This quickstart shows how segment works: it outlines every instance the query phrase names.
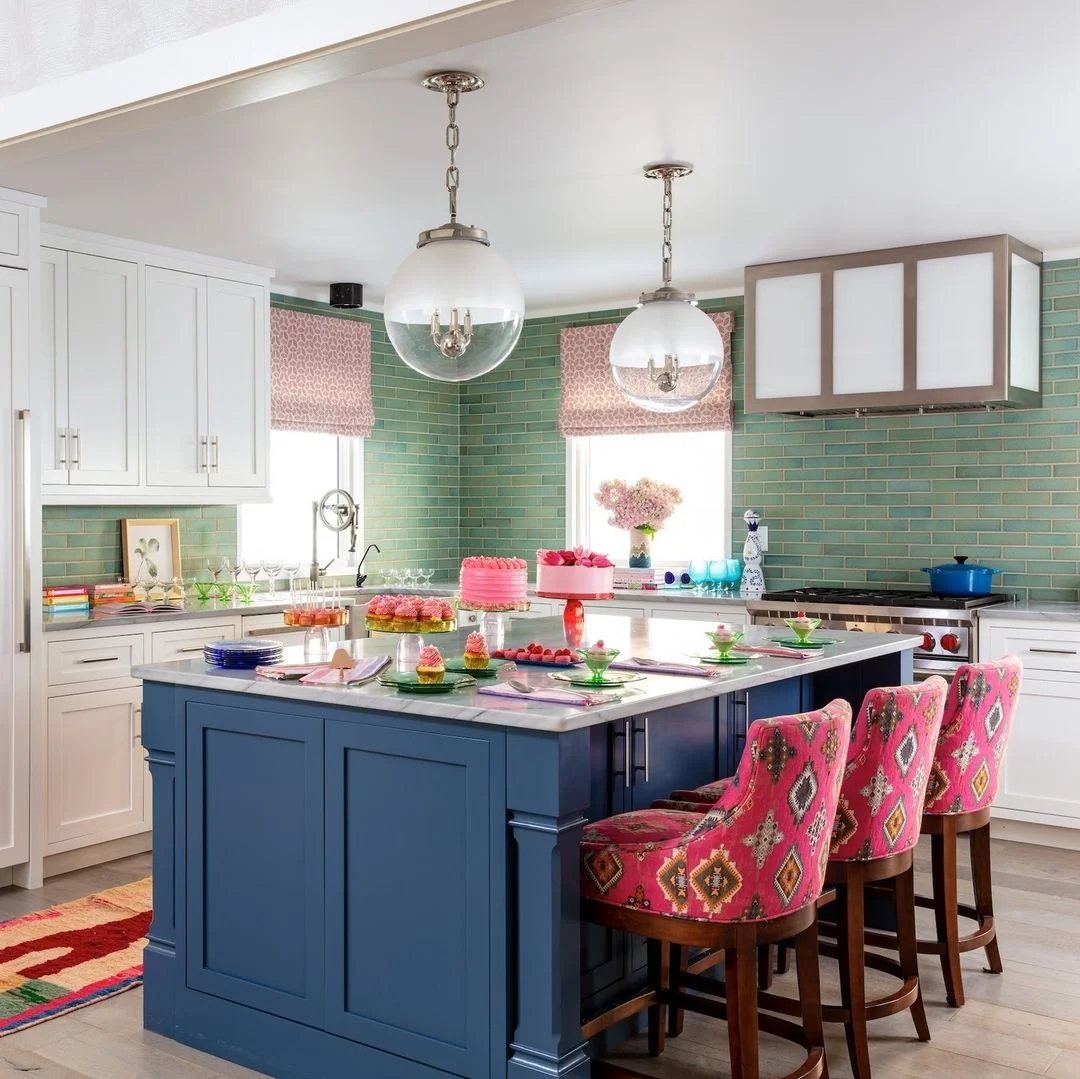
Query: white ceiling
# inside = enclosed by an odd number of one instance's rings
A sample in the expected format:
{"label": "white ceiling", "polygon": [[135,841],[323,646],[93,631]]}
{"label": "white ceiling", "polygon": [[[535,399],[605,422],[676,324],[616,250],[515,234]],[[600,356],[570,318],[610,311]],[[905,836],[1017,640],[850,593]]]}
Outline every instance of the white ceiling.
{"label": "white ceiling", "polygon": [[322,299],[331,280],[360,280],[376,307],[394,268],[410,250],[417,232],[445,220],[443,103],[415,85],[420,74],[448,65],[476,69],[489,80],[485,91],[462,99],[461,217],[486,228],[522,280],[530,313],[625,304],[659,279],[660,187],[640,177],[641,164],[668,156],[693,161],[696,173],[675,186],[675,283],[706,295],[740,287],[744,264],[1003,231],[1053,252],[1080,247],[1080,68],[1065,46],[1080,39],[1080,4],[1073,0],[911,0],[899,4],[851,0],[632,0],[447,54],[7,168],[0,155],[0,184],[48,195],[48,221],[275,267],[279,286]]}

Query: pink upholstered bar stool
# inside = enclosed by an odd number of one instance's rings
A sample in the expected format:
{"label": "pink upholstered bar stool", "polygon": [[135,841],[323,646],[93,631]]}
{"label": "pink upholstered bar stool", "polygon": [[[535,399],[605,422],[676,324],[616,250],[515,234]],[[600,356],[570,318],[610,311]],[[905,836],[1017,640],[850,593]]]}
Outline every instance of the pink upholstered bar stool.
{"label": "pink upholstered bar stool", "polygon": [[[990,826],[991,809],[1021,687],[1022,664],[1016,656],[1006,656],[994,662],[961,665],[952,682],[928,785],[922,830],[931,836],[933,898],[917,897],[917,904],[935,910],[937,940],[919,942],[919,952],[940,955],[948,1004],[957,1008],[965,1002],[959,954],[985,947],[989,972],[1001,973],[1002,968],[993,913],[991,869]],[[957,902],[957,840],[964,833],[969,836],[974,906]],[[958,917],[976,919],[979,928],[966,936],[959,936]]]}
{"label": "pink upholstered bar stool", "polygon": [[[727,1018],[733,1078],[758,1079],[758,1029],[794,1040],[808,1049],[806,1059],[784,1079],[816,1079],[826,1075],[818,967],[817,914],[849,737],[850,705],[840,699],[816,712],[756,721],[750,726],[735,782],[705,814],[663,809],[635,811],[588,824],[581,843],[582,917],[596,924],[648,938],[648,986],[645,992],[583,1022],[583,1036],[588,1039],[621,1020],[648,1009],[650,1054],[662,1053],[668,1007]],[[760,1012],[756,981],[757,947],[793,937],[796,943],[802,1025]],[[717,963],[720,949],[725,965],[724,986],[698,973]],[[594,1060],[591,1074],[624,1077],[635,1073]],[[707,948],[710,953],[684,970],[681,956],[682,948]],[[710,997],[723,995],[726,1005]]]}

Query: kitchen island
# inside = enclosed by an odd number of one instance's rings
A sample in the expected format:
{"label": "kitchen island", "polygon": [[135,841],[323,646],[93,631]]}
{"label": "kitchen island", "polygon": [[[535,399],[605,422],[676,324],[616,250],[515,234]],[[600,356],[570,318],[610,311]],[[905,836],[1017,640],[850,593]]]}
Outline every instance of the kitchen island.
{"label": "kitchen island", "polygon": [[[274,1076],[482,1077],[589,1076],[589,1048],[581,1042],[580,1018],[642,979],[643,942],[592,927],[583,933],[578,916],[578,841],[585,821],[645,805],[676,787],[695,786],[732,772],[753,718],[802,710],[843,695],[857,708],[867,687],[910,681],[916,637],[837,632],[820,656],[807,659],[759,658],[710,678],[656,674],[630,685],[619,700],[587,708],[462,692],[432,697],[401,696],[384,687],[308,688],[187,661],[137,668],[145,683],[143,734],[154,782],[154,919],[145,956],[146,1028]],[[589,616],[586,632],[631,655],[670,661],[702,649],[704,624]],[[561,619],[538,619],[510,626],[508,644],[560,640]],[[375,638],[350,643],[355,654],[393,653],[393,641]],[[462,633],[437,639],[445,656],[461,651]],[[550,685],[546,670],[521,670],[528,685]],[[747,641],[764,641],[773,629],[750,628]]]}

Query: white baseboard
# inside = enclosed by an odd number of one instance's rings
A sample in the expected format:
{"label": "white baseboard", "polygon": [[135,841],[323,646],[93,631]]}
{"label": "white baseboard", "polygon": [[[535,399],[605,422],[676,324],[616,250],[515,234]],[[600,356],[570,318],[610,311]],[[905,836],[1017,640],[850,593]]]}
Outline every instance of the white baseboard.
{"label": "white baseboard", "polygon": [[144,853],[152,849],[152,831],[140,834],[48,856],[44,860],[44,874],[46,878],[101,864],[137,854]]}
{"label": "white baseboard", "polygon": [[991,834],[993,838],[1076,851],[1080,851],[1080,829],[1067,828],[1044,824],[998,818],[991,820]]}

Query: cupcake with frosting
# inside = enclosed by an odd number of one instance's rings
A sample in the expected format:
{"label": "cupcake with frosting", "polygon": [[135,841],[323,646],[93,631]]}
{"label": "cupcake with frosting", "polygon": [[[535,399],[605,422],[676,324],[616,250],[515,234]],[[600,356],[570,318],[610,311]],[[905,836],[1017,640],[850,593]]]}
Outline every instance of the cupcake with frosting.
{"label": "cupcake with frosting", "polygon": [[490,661],[490,654],[487,647],[486,639],[482,633],[472,631],[467,638],[464,654],[464,666],[471,670],[482,670],[488,668]]}
{"label": "cupcake with frosting", "polygon": [[443,659],[437,647],[433,645],[428,645],[421,649],[418,659],[416,669],[418,681],[422,684],[435,684],[443,682],[445,673],[445,667]]}
{"label": "cupcake with frosting", "polygon": [[422,601],[414,597],[402,597],[394,610],[393,621],[394,630],[402,632],[418,632],[420,627],[419,621]]}
{"label": "cupcake with frosting", "polygon": [[432,632],[442,631],[444,620],[442,614],[442,601],[434,597],[423,600],[420,607],[419,616],[421,631]]}
{"label": "cupcake with frosting", "polygon": [[387,602],[388,598],[382,595],[376,595],[369,601],[366,612],[365,621],[368,628],[376,630],[389,628],[393,617],[393,607],[388,606]]}

